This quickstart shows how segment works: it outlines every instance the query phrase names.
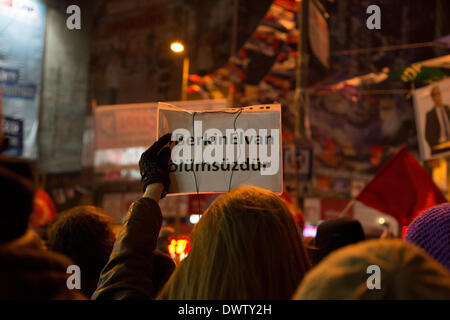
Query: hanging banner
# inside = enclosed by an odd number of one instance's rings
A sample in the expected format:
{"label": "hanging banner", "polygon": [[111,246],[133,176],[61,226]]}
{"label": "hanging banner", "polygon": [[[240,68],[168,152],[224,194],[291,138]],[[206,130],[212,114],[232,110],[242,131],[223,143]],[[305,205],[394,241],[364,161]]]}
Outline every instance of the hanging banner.
{"label": "hanging banner", "polygon": [[443,157],[450,154],[450,79],[433,83],[426,87],[414,91],[414,103],[416,123],[421,160],[427,160],[435,158]]}
{"label": "hanging banner", "polygon": [[96,107],[94,111],[95,131],[96,149],[104,149],[125,148],[141,146],[144,147],[154,142],[154,133],[156,130],[156,110],[157,104],[133,104],[129,105],[125,105],[101,107]]}
{"label": "hanging banner", "polygon": [[[94,117],[96,149],[110,149],[139,147],[149,147],[155,140],[157,107],[158,103],[154,102],[151,103],[97,106],[94,109]],[[227,99],[219,99],[217,100],[183,101],[167,102],[186,109],[190,109],[196,106],[200,106],[205,109],[224,108],[227,106]]]}
{"label": "hanging banner", "polygon": [[[33,159],[37,158],[37,137],[42,65],[45,29],[45,6],[42,2],[34,0],[12,0],[10,1],[0,1],[0,83],[3,93],[3,115],[15,122],[23,122],[23,132],[22,141],[18,142],[4,153]],[[10,126],[11,122],[4,122],[2,124]],[[23,149],[19,147],[23,144]]]}
{"label": "hanging banner", "polygon": [[308,27],[309,39],[309,43],[313,54],[327,70],[330,66],[330,40],[328,26],[327,22],[324,16],[318,7],[315,1],[309,1]]}
{"label": "hanging banner", "polygon": [[184,194],[225,192],[241,185],[253,185],[279,193],[283,192],[282,177],[281,121],[281,105],[259,105],[240,108],[231,108],[210,111],[198,110],[188,110],[164,103],[158,103],[158,137],[171,132],[173,141],[177,141],[176,145],[172,147],[170,186],[169,194]]}

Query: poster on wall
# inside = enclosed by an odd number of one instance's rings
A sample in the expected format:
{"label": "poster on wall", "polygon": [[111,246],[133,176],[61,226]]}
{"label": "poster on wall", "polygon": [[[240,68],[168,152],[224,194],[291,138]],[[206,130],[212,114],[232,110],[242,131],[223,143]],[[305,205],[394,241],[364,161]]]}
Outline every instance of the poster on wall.
{"label": "poster on wall", "polygon": [[35,0],[11,0],[9,1],[0,1],[0,84],[3,94],[3,115],[7,121],[3,121],[3,126],[21,129],[16,124],[23,124],[23,133],[13,132],[14,138],[22,138],[4,153],[33,159],[37,158],[37,137],[42,65],[45,30],[45,6],[42,2]]}
{"label": "poster on wall", "polygon": [[353,181],[364,183],[370,180],[377,171],[399,146],[406,143],[410,149],[414,149],[417,142],[414,126],[414,113],[410,102],[406,99],[404,94],[386,95],[358,95],[359,89],[348,87],[341,90],[325,90],[309,95],[310,105],[316,106],[308,110],[313,146],[314,188],[321,196],[328,197],[344,196],[349,197],[354,189]]}
{"label": "poster on wall", "polygon": [[443,157],[450,154],[450,79],[436,82],[415,91],[414,96],[414,103],[416,123],[421,160],[426,160]]}

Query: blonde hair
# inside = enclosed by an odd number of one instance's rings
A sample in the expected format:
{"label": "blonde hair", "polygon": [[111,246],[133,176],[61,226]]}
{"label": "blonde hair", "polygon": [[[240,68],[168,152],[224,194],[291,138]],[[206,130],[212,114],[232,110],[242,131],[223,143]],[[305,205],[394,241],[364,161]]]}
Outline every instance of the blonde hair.
{"label": "blonde hair", "polygon": [[188,257],[181,262],[162,290],[159,299],[289,299],[310,267],[309,261],[303,247],[299,228],[284,202],[274,193],[260,188],[245,186],[233,190],[217,198],[210,206],[194,229],[191,235],[192,246]]}

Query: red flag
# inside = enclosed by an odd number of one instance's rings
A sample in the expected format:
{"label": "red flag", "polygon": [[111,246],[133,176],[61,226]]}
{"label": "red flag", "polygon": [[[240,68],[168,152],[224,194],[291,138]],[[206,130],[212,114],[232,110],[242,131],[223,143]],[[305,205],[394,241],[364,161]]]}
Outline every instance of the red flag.
{"label": "red flag", "polygon": [[445,197],[422,166],[418,163],[412,155],[408,153],[404,145],[395,155],[391,157],[370,182],[365,187],[356,199],[357,200],[384,213],[391,215],[398,220],[400,225],[407,225],[419,214],[424,210],[441,203],[447,202]]}
{"label": "red flag", "polygon": [[31,215],[30,220],[30,226],[33,228],[37,228],[41,226],[45,225],[52,221],[57,215],[57,211],[55,206],[49,195],[42,189],[38,189],[35,195],[34,202],[34,209]]}

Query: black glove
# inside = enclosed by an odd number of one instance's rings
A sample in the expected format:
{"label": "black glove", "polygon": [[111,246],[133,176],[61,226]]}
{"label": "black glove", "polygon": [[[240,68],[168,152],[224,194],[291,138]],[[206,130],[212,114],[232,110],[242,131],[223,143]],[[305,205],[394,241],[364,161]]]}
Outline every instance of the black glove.
{"label": "black glove", "polygon": [[142,184],[144,193],[147,186],[152,183],[163,183],[164,189],[160,199],[164,198],[168,191],[170,185],[169,172],[169,164],[171,153],[171,149],[165,145],[171,141],[171,132],[161,137],[150,147],[142,154],[139,163]]}

